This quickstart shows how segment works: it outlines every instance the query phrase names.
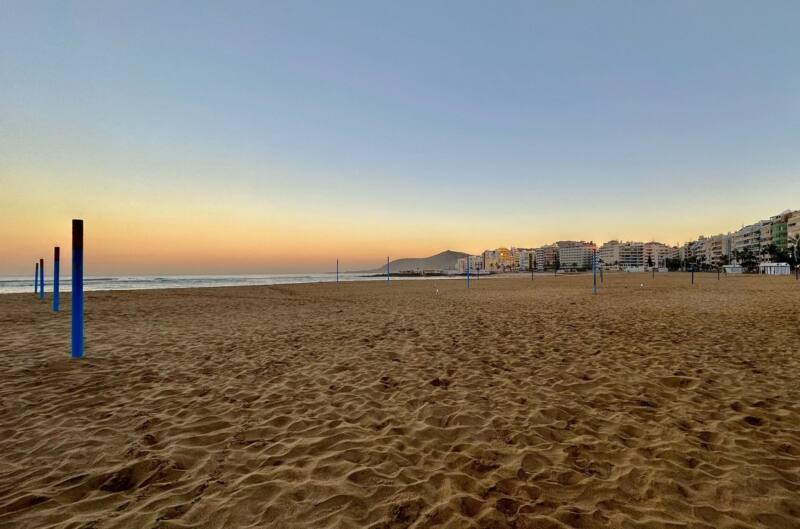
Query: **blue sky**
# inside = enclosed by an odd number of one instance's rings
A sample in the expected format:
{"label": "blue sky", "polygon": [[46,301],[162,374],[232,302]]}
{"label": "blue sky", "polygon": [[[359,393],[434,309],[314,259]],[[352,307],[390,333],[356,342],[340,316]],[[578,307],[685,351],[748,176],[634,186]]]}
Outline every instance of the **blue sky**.
{"label": "blue sky", "polygon": [[[207,270],[270,271],[319,268],[333,251],[367,264],[387,254],[422,255],[447,248],[475,251],[501,245],[535,245],[558,239],[659,239],[673,244],[703,233],[726,231],[800,204],[800,5],[796,2],[230,2],[5,2],[0,23],[0,138],[1,220],[21,234],[3,241],[16,249],[6,271],[27,270],[31,245],[47,243],[39,234],[79,214],[107,229],[106,246],[117,232],[120,246],[142,245],[147,233],[168,226],[152,250],[190,240],[162,269],[152,260],[125,270],[125,250],[104,256],[109,271],[180,271],[182,261],[208,262]],[[232,253],[257,251],[258,257],[241,269],[198,250],[221,240]],[[246,234],[261,229],[261,240]]]}

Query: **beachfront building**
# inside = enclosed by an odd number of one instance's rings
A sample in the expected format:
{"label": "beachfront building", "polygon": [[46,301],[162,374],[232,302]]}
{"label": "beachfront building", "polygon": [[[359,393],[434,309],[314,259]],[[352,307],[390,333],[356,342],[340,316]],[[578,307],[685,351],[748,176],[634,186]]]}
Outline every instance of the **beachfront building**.
{"label": "beachfront building", "polygon": [[482,254],[483,269],[489,272],[494,272],[499,270],[499,264],[496,251],[492,250],[485,250]]}
{"label": "beachfront building", "polygon": [[708,263],[708,258],[710,245],[707,237],[700,235],[697,240],[685,243],[679,250],[679,256],[686,269],[694,268],[697,269]]}
{"label": "beachfront building", "polygon": [[519,264],[512,253],[508,248],[501,247],[494,250],[485,250],[482,255],[484,269],[488,272],[507,272],[515,270],[518,268]]}
{"label": "beachfront building", "polygon": [[535,250],[531,248],[512,248],[512,253],[515,257],[515,261],[519,263],[518,269],[521,271],[530,271],[532,266],[535,267]]}
{"label": "beachfront building", "polygon": [[787,216],[787,240],[797,238],[795,237],[800,237],[800,210],[792,212]]}
{"label": "beachfront building", "polygon": [[559,265],[561,269],[578,271],[591,269],[592,265],[592,260],[596,246],[593,242],[577,241],[560,241],[557,243],[558,251]]}
{"label": "beachfront building", "polygon": [[697,240],[687,243],[686,248],[685,256],[686,261],[693,265],[703,267],[703,266],[718,267],[728,262],[731,254],[732,240],[732,234],[718,234],[710,237],[699,236]]}
{"label": "beachfront building", "polygon": [[534,252],[535,256],[534,261],[534,265],[537,271],[542,272],[549,270],[552,270],[558,267],[558,257],[559,259],[558,247],[554,244],[546,245],[535,249]]}
{"label": "beachfront building", "polygon": [[643,256],[644,244],[641,242],[636,242],[631,241],[620,244],[619,250],[619,261],[620,267],[624,270],[642,270],[644,265]]}
{"label": "beachfront building", "polygon": [[678,257],[678,249],[656,241],[653,241],[643,244],[643,264],[648,267],[650,262],[655,269],[666,267],[666,260],[676,258]]}
{"label": "beachfront building", "polygon": [[603,268],[607,269],[611,269],[619,267],[620,259],[620,242],[616,240],[612,240],[604,243],[598,250],[598,261]]}
{"label": "beachfront building", "polygon": [[725,234],[720,234],[710,237],[710,262],[716,266],[719,266],[726,263],[730,260],[732,249],[732,235],[729,233]]}
{"label": "beachfront building", "polygon": [[[768,231],[762,228],[761,244],[762,248],[762,255],[764,254],[763,250],[765,246],[772,245],[773,249],[780,251],[785,251],[788,247],[789,220],[797,213],[790,210],[786,210],[781,213],[770,218],[771,224]],[[768,232],[770,236],[770,239],[765,238],[765,232]]]}
{"label": "beachfront building", "polygon": [[501,271],[512,271],[518,268],[519,264],[515,259],[511,251],[507,248],[502,247],[495,250],[497,258],[497,262],[499,266]]}
{"label": "beachfront building", "polygon": [[771,223],[767,220],[763,220],[758,222],[741,228],[733,234],[732,251],[737,253],[745,250],[749,250],[755,255],[760,255],[761,228],[766,223]]}
{"label": "beachfront building", "polygon": [[462,257],[457,260],[456,269],[459,273],[463,274],[467,272],[467,262],[469,262],[469,270],[471,274],[483,273],[483,255],[473,255],[466,257]]}
{"label": "beachfront building", "polygon": [[787,222],[779,222],[777,223],[773,223],[772,228],[772,244],[779,250],[786,250],[788,245],[788,226]]}

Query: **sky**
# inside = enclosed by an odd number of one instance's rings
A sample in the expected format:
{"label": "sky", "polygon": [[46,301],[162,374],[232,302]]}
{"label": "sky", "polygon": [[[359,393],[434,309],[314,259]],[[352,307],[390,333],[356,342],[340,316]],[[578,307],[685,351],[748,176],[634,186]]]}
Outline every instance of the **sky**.
{"label": "sky", "polygon": [[53,245],[70,246],[70,218],[84,218],[88,274],[261,273],[329,271],[339,257],[345,270],[379,265],[386,257],[427,256],[449,248],[473,253],[500,246],[530,247],[558,240],[658,240],[672,244],[737,228],[800,204],[800,3],[791,1],[518,2],[384,2],[18,1],[0,0],[0,275],[28,274],[38,256],[51,257]]}

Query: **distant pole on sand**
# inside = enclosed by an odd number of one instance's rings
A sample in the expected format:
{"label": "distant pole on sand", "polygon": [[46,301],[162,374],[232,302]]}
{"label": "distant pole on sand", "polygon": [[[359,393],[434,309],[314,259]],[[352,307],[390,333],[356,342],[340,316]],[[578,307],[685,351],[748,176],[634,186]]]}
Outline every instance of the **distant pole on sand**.
{"label": "distant pole on sand", "polygon": [[467,288],[470,288],[470,258],[468,254],[467,258],[466,275]]}
{"label": "distant pole on sand", "polygon": [[71,330],[71,354],[72,358],[82,358],[84,353],[84,318],[83,307],[84,303],[83,294],[83,260],[84,240],[83,220],[77,219],[72,219],[72,274],[71,317],[72,321]]}
{"label": "distant pole on sand", "polygon": [[60,302],[59,295],[59,290],[60,258],[60,247],[54,247],[53,283],[53,287],[52,310],[55,312],[59,312],[60,307],[59,306]]}
{"label": "distant pole on sand", "polygon": [[692,265],[691,270],[691,284],[694,284],[694,275],[695,269],[694,265]]}
{"label": "distant pole on sand", "polygon": [[44,301],[44,259],[40,259],[39,264],[39,299]]}
{"label": "distant pole on sand", "polygon": [[337,257],[336,264],[336,282],[339,283],[339,260]]}
{"label": "distant pole on sand", "polygon": [[593,250],[592,258],[593,280],[593,294],[597,294],[597,267],[596,250]]}
{"label": "distant pole on sand", "polygon": [[531,279],[532,281],[534,277],[533,258],[533,254],[531,253],[529,253],[529,266],[531,273]]}
{"label": "distant pole on sand", "polygon": [[720,268],[718,265],[718,271],[717,269],[718,275],[718,282],[720,279]]}
{"label": "distant pole on sand", "polygon": [[35,264],[34,286],[34,294],[36,295],[38,292],[38,288],[39,268],[39,264],[37,261]]}
{"label": "distant pole on sand", "polygon": [[387,284],[390,280],[390,265],[389,256],[387,256],[386,274],[387,276]]}

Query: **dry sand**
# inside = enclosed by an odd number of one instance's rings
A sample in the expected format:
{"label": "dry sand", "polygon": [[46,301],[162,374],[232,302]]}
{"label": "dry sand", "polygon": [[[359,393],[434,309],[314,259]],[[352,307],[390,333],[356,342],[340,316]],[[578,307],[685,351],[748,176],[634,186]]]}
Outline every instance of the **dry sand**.
{"label": "dry sand", "polygon": [[88,293],[86,359],[69,360],[69,310],[56,315],[31,295],[0,295],[0,528],[200,527],[351,528],[503,527],[522,528],[701,528],[800,528],[800,284],[789,278],[743,277],[716,280],[716,275],[701,275],[693,288],[687,274],[609,274],[599,295],[591,296],[589,276],[480,280],[467,292],[463,281],[418,281],[156,291]]}

